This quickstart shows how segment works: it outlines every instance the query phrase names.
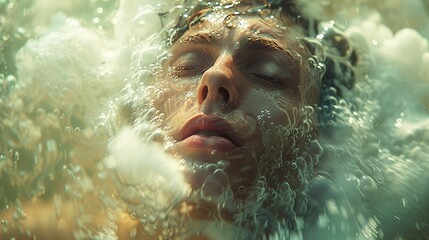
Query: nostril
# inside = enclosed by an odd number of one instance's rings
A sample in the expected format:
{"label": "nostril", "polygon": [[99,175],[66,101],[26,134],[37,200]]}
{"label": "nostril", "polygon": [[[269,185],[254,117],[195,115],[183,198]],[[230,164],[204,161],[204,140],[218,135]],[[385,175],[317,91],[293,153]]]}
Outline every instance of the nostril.
{"label": "nostril", "polygon": [[219,93],[222,97],[223,96],[224,101],[227,102],[229,101],[230,96],[228,90],[222,87],[219,88]]}
{"label": "nostril", "polygon": [[202,100],[205,100],[207,98],[208,92],[208,87],[206,86],[205,85],[202,91]]}

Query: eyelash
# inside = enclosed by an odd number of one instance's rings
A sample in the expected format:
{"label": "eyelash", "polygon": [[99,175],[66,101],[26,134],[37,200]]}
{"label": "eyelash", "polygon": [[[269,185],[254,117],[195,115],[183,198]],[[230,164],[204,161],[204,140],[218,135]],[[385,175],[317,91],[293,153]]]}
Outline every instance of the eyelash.
{"label": "eyelash", "polygon": [[264,85],[268,83],[273,85],[280,86],[284,86],[285,84],[284,82],[279,80],[275,77],[274,77],[267,75],[259,73],[251,72],[250,75],[254,77],[258,81],[263,81],[264,83]]}
{"label": "eyelash", "polygon": [[172,70],[173,75],[179,77],[186,77],[192,75],[198,74],[204,72],[207,68],[208,67],[197,65],[182,65],[180,66],[174,66],[171,68]]}

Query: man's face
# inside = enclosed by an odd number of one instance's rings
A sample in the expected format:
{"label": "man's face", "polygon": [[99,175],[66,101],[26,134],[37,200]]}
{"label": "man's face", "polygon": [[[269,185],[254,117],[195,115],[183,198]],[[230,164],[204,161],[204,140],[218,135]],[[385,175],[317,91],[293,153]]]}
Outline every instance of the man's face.
{"label": "man's face", "polygon": [[304,117],[304,106],[314,104],[317,95],[308,84],[306,77],[307,70],[306,61],[307,56],[297,39],[297,32],[289,28],[278,28],[275,20],[263,20],[259,17],[239,16],[226,17],[226,13],[215,13],[207,16],[200,22],[194,25],[172,45],[168,59],[164,62],[155,82],[159,95],[154,104],[163,116],[161,125],[167,130],[170,146],[169,151],[183,158],[186,177],[193,189],[200,189],[207,195],[218,195],[228,187],[237,196],[246,192],[262,177],[268,178],[276,174],[276,181],[286,181],[291,177],[288,165],[299,151],[311,128],[311,120]]}

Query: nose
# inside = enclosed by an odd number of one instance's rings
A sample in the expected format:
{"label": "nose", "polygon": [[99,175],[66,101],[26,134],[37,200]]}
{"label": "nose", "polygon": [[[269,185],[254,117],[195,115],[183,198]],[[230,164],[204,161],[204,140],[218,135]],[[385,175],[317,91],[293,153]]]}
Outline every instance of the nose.
{"label": "nose", "polygon": [[237,89],[234,83],[233,64],[233,60],[231,55],[227,54],[223,54],[218,57],[213,65],[203,73],[197,92],[197,96],[199,104],[211,102],[224,103],[231,107],[235,106],[237,104],[238,96]]}

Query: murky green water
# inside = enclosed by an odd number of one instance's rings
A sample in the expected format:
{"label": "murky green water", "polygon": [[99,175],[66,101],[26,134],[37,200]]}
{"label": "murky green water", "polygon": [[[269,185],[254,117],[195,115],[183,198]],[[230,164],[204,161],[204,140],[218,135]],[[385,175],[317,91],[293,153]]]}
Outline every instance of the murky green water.
{"label": "murky green water", "polygon": [[[324,42],[324,54],[307,56],[294,47],[290,52],[291,58],[301,59],[309,76],[327,81],[335,87],[324,87],[318,104],[295,107],[295,112],[287,112],[291,102],[283,101],[277,92],[269,92],[268,96],[287,117],[287,127],[272,127],[275,110],[264,108],[253,118],[238,113],[220,115],[231,122],[240,122],[250,132],[258,130],[263,143],[261,153],[256,149],[247,157],[249,164],[233,168],[230,163],[244,155],[233,153],[220,159],[221,152],[212,150],[209,158],[217,161],[200,163],[190,162],[173,154],[175,139],[168,134],[174,124],[184,119],[170,117],[172,112],[195,112],[196,84],[199,78],[184,79],[181,72],[173,72],[171,81],[164,82],[163,64],[169,64],[169,44],[163,41],[168,38],[173,42],[175,33],[170,29],[180,14],[195,3],[180,4],[172,1],[96,0],[63,1],[43,0],[0,0],[0,239],[189,239],[204,236],[210,239],[429,239],[429,144],[429,45],[429,3],[425,1],[359,1],[310,3],[301,0],[304,16],[311,20],[320,20],[319,29],[311,29],[307,42],[331,39],[333,44],[345,48],[327,48],[330,43]],[[241,19],[229,19],[225,24],[228,28],[240,28]],[[351,45],[340,45],[342,38],[335,38],[338,29]],[[271,15],[256,8],[252,10],[264,18]],[[300,136],[307,140],[305,150],[301,151]],[[246,181],[253,173],[255,178],[250,186]],[[264,91],[268,85],[262,84],[255,91]],[[290,161],[284,161],[286,153],[292,156]],[[259,173],[252,172],[252,160]],[[206,21],[217,21],[214,15]],[[284,168],[288,174],[279,177]],[[314,123],[318,134],[312,132]],[[241,47],[238,41],[232,48]],[[226,2],[222,8],[230,9]]]}

